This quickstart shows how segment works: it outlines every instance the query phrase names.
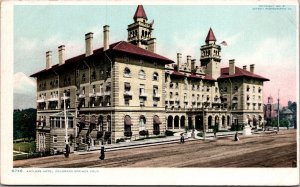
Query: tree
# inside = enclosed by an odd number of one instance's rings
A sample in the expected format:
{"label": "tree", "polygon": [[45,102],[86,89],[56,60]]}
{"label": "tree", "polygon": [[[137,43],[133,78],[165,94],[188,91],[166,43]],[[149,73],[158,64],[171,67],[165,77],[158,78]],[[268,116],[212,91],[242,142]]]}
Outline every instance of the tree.
{"label": "tree", "polygon": [[31,139],[31,138],[35,139],[36,121],[36,109],[28,108],[30,109],[18,110],[14,110],[13,123],[13,133],[14,139],[25,138]]}

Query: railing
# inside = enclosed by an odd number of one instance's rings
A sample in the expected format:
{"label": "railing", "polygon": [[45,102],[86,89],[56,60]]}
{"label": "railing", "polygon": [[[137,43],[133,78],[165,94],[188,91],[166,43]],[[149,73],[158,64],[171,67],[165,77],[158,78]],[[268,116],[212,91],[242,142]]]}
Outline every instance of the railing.
{"label": "railing", "polygon": [[125,91],[124,94],[124,96],[132,96],[134,94],[130,91]]}

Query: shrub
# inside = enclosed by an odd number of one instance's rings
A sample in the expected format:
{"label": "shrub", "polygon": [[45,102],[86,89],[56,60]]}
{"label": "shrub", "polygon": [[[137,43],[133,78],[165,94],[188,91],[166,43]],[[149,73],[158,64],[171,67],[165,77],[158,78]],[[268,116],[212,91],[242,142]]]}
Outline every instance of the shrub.
{"label": "shrub", "polygon": [[173,136],[174,134],[174,132],[167,130],[165,132],[166,137],[167,136]]}
{"label": "shrub", "polygon": [[118,140],[117,138],[116,143],[123,142],[126,140],[122,138],[119,139]]}
{"label": "shrub", "polygon": [[148,136],[149,135],[148,130],[143,130],[139,132],[139,135],[144,136]]}
{"label": "shrub", "polygon": [[243,130],[243,127],[245,127],[241,124],[235,125],[233,124],[230,129],[232,131],[238,131]]}
{"label": "shrub", "polygon": [[203,133],[202,132],[198,132],[200,133],[197,133],[198,138],[199,137],[203,137]]}
{"label": "shrub", "polygon": [[153,130],[153,134],[155,135],[159,135],[160,134],[160,130]]}

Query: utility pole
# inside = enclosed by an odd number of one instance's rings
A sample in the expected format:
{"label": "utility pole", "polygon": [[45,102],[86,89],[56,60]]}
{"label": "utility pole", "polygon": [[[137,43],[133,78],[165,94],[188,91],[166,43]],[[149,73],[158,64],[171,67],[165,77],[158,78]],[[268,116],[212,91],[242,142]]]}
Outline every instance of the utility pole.
{"label": "utility pole", "polygon": [[277,125],[277,131],[279,131],[279,103],[280,99],[279,101],[279,96],[280,88],[278,91],[278,105],[277,110],[278,108],[277,117],[278,118]]}

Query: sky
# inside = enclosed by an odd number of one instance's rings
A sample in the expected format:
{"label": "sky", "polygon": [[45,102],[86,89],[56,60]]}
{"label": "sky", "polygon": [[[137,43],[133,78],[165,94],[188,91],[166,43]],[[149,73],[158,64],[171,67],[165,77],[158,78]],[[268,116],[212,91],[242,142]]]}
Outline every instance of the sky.
{"label": "sky", "polygon": [[[227,67],[230,59],[235,59],[236,66],[241,67],[245,65],[255,64],[254,72],[271,80],[264,83],[264,101],[266,102],[269,95],[273,96],[274,100],[277,99],[279,88],[281,104],[286,105],[289,100],[296,101],[297,79],[297,40],[296,35],[298,28],[296,17],[296,7],[284,5],[280,6],[235,5],[143,5],[150,23],[154,19],[154,31],[152,35],[157,39],[157,53],[171,59],[176,62],[176,53],[182,53],[183,59],[190,55],[197,60],[196,63],[200,64],[200,48],[205,42],[205,37],[211,27],[217,39],[217,45],[226,40],[227,46],[222,45],[221,58],[221,67]],[[36,107],[36,103],[32,102],[36,96],[36,84],[35,79],[28,77],[32,74],[45,68],[45,53],[49,50],[53,51],[52,64],[58,64],[57,50],[59,45],[66,45],[66,59],[85,53],[85,40],[84,35],[89,32],[94,32],[94,48],[103,47],[102,36],[103,25],[110,24],[110,43],[122,40],[127,41],[127,26],[133,22],[133,18],[137,5],[48,5],[14,5],[14,95],[31,97],[32,99],[14,101],[14,108]]]}

